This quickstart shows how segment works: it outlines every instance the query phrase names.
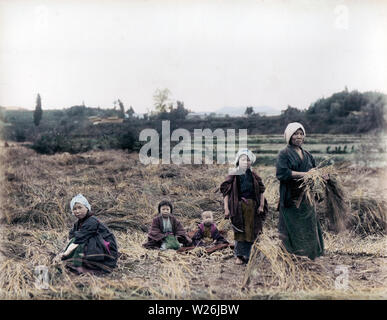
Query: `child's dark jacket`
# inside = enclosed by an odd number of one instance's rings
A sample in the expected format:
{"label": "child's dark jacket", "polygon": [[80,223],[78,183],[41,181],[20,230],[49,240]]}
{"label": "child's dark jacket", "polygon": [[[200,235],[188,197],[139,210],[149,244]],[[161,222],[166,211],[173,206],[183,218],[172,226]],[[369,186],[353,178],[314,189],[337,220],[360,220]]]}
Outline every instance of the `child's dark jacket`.
{"label": "child's dark jacket", "polygon": [[[163,232],[163,219],[160,214],[153,219],[151,227],[148,233],[148,242],[143,245],[146,248],[160,248],[162,244],[163,239],[168,235]],[[173,215],[169,215],[170,220],[172,227],[172,231],[173,235],[177,238],[177,240],[185,245],[189,245],[189,241],[187,238],[187,234],[181,223]]]}
{"label": "child's dark jacket", "polygon": [[[220,190],[224,197],[228,195],[229,197],[228,202],[231,222],[233,226],[234,232],[241,232],[244,228],[244,223],[241,206],[241,201],[243,200],[240,195],[240,177],[237,175],[228,175],[225,181],[220,185]],[[256,219],[254,219],[254,235],[256,238],[260,232],[261,234],[263,223],[268,212],[268,204],[266,198],[264,201],[263,212],[259,214],[258,209],[260,205],[260,200],[261,194],[265,192],[265,187],[261,179],[255,172],[251,170],[253,181],[254,196],[253,199],[255,202],[255,215]]]}
{"label": "child's dark jacket", "polygon": [[95,217],[88,213],[88,215],[83,219],[78,220],[70,231],[69,236],[70,239],[74,238],[73,244],[84,244],[84,259],[86,263],[97,269],[101,269],[105,271],[111,271],[110,269],[115,267],[118,259],[118,252],[117,243],[115,237],[106,226]]}

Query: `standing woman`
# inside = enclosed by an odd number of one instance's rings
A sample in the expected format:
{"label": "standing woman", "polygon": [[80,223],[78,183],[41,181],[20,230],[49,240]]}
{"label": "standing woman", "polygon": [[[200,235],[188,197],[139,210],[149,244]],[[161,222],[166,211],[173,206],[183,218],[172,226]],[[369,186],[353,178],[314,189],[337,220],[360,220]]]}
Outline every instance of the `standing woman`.
{"label": "standing woman", "polygon": [[249,149],[240,149],[236,156],[235,163],[237,168],[234,174],[228,175],[225,181],[221,184],[220,189],[224,198],[225,219],[230,218],[234,233],[236,263],[239,264],[247,263],[250,255],[251,248],[255,240],[258,236],[262,229],[263,222],[268,211],[268,206],[263,194],[265,190],[262,180],[255,172],[251,170],[251,165],[255,162],[256,158],[254,154]]}
{"label": "standing woman", "polygon": [[300,180],[307,172],[315,167],[315,161],[311,154],[302,148],[305,136],[305,129],[299,122],[289,123],[286,129],[284,135],[287,145],[284,149],[279,152],[276,165],[276,175],[280,182],[279,224],[278,226],[280,238],[288,252],[303,256],[307,256],[312,260],[324,253],[324,247],[320,223],[317,218],[315,209],[304,197],[298,207],[296,204],[302,193]]}

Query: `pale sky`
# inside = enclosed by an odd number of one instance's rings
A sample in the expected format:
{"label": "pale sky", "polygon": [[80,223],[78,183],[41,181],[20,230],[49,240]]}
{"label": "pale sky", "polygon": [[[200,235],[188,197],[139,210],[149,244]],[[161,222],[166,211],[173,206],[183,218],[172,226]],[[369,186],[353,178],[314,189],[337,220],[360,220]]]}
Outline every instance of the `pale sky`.
{"label": "pale sky", "polygon": [[131,105],[138,114],[153,109],[153,95],[156,89],[168,88],[171,92],[171,99],[184,101],[186,107],[194,111],[213,111],[225,106],[269,106],[279,110],[289,105],[304,109],[317,99],[342,90],[347,86],[349,90],[387,92],[387,1],[380,0],[354,1],[337,0],[229,1],[186,0],[166,1],[138,0],[134,1],[94,0],[75,1],[67,0],[0,0],[0,106],[16,106],[34,109],[37,92],[41,95],[43,109],[65,108],[85,102],[87,106],[113,108],[113,101],[119,98],[127,108]]}

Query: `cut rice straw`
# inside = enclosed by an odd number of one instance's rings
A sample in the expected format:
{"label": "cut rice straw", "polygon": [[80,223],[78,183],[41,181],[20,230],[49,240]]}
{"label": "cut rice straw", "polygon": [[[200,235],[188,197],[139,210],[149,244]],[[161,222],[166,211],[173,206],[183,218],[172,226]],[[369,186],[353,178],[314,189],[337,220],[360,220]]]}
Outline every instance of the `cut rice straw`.
{"label": "cut rice straw", "polygon": [[313,169],[307,172],[303,177],[298,180],[301,181],[300,189],[302,187],[302,192],[297,202],[297,207],[299,207],[304,198],[313,206],[316,206],[316,202],[321,202],[325,198],[327,206],[325,213],[330,222],[331,226],[336,231],[342,231],[345,229],[346,223],[349,217],[349,207],[345,191],[339,179],[340,173],[333,165]]}

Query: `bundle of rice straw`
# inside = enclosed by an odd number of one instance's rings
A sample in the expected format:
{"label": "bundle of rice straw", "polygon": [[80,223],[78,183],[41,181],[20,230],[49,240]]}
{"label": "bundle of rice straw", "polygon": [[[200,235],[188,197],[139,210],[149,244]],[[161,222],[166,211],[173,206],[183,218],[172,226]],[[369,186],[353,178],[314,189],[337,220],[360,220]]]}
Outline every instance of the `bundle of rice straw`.
{"label": "bundle of rice straw", "polygon": [[349,221],[349,225],[353,231],[360,235],[377,234],[385,235],[387,228],[387,201],[379,197],[371,197],[364,195],[355,195],[355,196],[351,198],[351,204],[352,214]]}
{"label": "bundle of rice straw", "polygon": [[[324,167],[312,169],[303,177],[298,180],[302,181],[300,186],[303,190],[297,203],[297,206],[299,206],[304,197],[308,200],[311,205],[315,205],[317,200],[319,202],[325,198],[327,206],[326,215],[329,220],[331,226],[336,232],[344,230],[349,216],[349,208],[343,186],[341,184],[338,178],[339,174],[338,170],[332,165]],[[327,179],[323,178],[325,177],[330,177]]]}

